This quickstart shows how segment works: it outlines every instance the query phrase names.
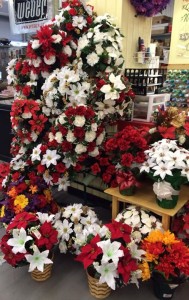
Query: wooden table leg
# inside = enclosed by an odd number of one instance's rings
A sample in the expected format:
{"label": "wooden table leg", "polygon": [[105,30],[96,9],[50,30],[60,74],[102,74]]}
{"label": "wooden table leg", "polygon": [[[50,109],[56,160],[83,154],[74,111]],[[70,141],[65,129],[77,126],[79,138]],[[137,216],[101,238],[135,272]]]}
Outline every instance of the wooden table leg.
{"label": "wooden table leg", "polygon": [[162,217],[162,225],[164,230],[169,230],[170,228],[170,216],[169,216],[165,214],[163,214]]}
{"label": "wooden table leg", "polygon": [[119,202],[117,197],[113,196],[112,197],[112,219],[115,219],[116,218],[119,211]]}

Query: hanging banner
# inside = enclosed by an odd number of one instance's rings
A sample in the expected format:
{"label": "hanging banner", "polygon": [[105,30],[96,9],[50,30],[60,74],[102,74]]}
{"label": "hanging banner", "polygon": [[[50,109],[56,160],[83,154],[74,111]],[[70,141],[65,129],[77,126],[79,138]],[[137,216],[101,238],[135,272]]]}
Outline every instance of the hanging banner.
{"label": "hanging banner", "polygon": [[175,0],[174,4],[173,23],[171,38],[171,44],[170,53],[169,64],[189,64],[189,0]]}
{"label": "hanging banner", "polygon": [[9,5],[9,17],[11,29],[14,34],[31,33],[33,33],[37,31],[40,27],[42,25],[53,18],[53,0],[10,0],[8,1]]}

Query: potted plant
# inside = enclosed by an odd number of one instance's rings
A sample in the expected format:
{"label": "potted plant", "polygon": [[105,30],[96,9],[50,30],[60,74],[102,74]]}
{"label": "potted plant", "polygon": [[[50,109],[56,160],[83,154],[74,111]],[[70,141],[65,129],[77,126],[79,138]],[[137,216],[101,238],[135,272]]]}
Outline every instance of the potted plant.
{"label": "potted plant", "polygon": [[55,246],[58,242],[58,232],[55,227],[55,215],[49,215],[45,213],[37,213],[23,212],[18,214],[13,218],[8,226],[7,226],[5,235],[2,238],[0,242],[1,260],[8,262],[12,266],[16,268],[25,265],[29,265],[29,270],[33,279],[37,281],[43,281],[47,279],[51,276],[51,272],[53,260],[53,254]]}
{"label": "potted plant", "polygon": [[175,140],[163,139],[151,145],[150,149],[145,151],[146,156],[146,160],[143,164],[140,169],[141,172],[145,171],[154,182],[153,186],[153,190],[157,197],[157,201],[158,205],[164,208],[174,208],[176,205],[178,200],[180,188],[182,184],[187,183],[189,179],[189,175],[188,162],[189,151],[183,148],[177,146],[177,141]]}
{"label": "potted plant", "polygon": [[78,254],[80,251],[80,246],[85,243],[87,236],[92,232],[98,232],[100,227],[100,222],[95,212],[90,208],[79,203],[74,203],[76,204],[69,205],[61,209],[59,220],[57,220],[55,226],[58,232],[58,236],[60,240],[59,244],[59,248],[61,253],[65,253],[69,252],[73,254]]}
{"label": "potted plant", "polygon": [[97,175],[101,175],[103,181],[108,185],[114,187],[118,186],[121,193],[125,195],[129,195],[133,194],[136,187],[140,186],[138,181],[139,169],[140,164],[145,161],[145,157],[144,150],[148,149],[147,142],[145,136],[147,133],[146,128],[135,128],[132,126],[126,126],[123,130],[117,133],[110,138],[106,139],[103,145],[104,149],[100,153],[95,164],[91,168],[93,174]]}
{"label": "potted plant", "polygon": [[119,222],[121,222],[128,225],[132,227],[131,235],[131,239],[135,241],[135,243],[139,244],[141,240],[142,239],[148,235],[152,230],[158,229],[162,230],[162,223],[157,219],[155,215],[154,215],[150,212],[141,208],[141,207],[133,205],[128,205],[125,209],[118,214],[115,220]]}
{"label": "potted plant", "polygon": [[142,271],[142,279],[147,280],[151,278],[153,279],[154,289],[155,295],[160,299],[171,299],[176,288],[179,284],[184,282],[188,278],[189,274],[189,251],[188,247],[184,244],[182,240],[177,239],[174,234],[169,231],[163,232],[159,230],[155,230],[150,232],[148,236],[141,241],[141,247],[145,252],[140,268]]}
{"label": "potted plant", "polygon": [[132,228],[128,225],[114,220],[111,223],[104,225],[97,235],[89,234],[86,244],[80,248],[81,253],[77,255],[76,260],[82,262],[87,271],[90,293],[97,298],[104,298],[108,296],[113,288],[114,291],[118,287],[126,285],[130,283],[134,283],[138,286],[138,280],[141,275],[140,271],[138,268],[138,262],[141,258],[141,256],[144,252],[138,248],[134,241],[131,242],[131,232]]}

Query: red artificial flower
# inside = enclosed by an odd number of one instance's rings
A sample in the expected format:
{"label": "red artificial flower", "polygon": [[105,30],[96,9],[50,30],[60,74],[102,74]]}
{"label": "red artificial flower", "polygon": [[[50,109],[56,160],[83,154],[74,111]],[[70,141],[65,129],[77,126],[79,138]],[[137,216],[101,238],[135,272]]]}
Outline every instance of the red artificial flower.
{"label": "red artificial flower", "polygon": [[77,256],[75,260],[83,263],[85,269],[91,265],[92,265],[95,260],[98,256],[98,255],[102,253],[102,249],[96,245],[98,244],[96,243],[100,242],[100,237],[101,236],[97,235],[91,239],[90,243],[87,244],[81,248],[81,253]]}
{"label": "red artificial flower", "polygon": [[104,157],[100,157],[99,160],[100,167],[101,166],[108,166],[110,163],[108,158]]}
{"label": "red artificial flower", "polygon": [[73,8],[72,8],[68,11],[71,16],[76,16],[77,15],[77,11]]}
{"label": "red artificial flower", "polygon": [[85,135],[85,131],[84,128],[80,127],[75,127],[73,131],[74,136],[78,139],[83,139]]}
{"label": "red artificial flower", "polygon": [[74,28],[72,24],[73,23],[66,23],[66,30],[69,31],[73,30]]}
{"label": "red artificial flower", "polygon": [[38,131],[36,132],[41,133],[44,128],[45,123],[47,122],[48,118],[42,114],[38,115],[34,115],[32,117],[34,118],[28,122],[31,126],[31,130],[34,131]]}
{"label": "red artificial flower", "polygon": [[46,169],[44,165],[39,164],[38,166],[37,164],[37,171],[41,174],[43,174],[44,173]]}
{"label": "red artificial flower", "polygon": [[26,85],[22,88],[22,92],[24,96],[28,97],[30,95],[31,91],[31,86]]}
{"label": "red artificial flower", "polygon": [[25,229],[28,225],[30,222],[34,222],[37,221],[37,217],[33,214],[28,212],[23,212],[18,214],[10,221],[12,222],[8,225],[7,230],[8,231],[10,231],[12,229],[19,228],[17,229],[23,228]]}
{"label": "red artificial flower", "polygon": [[98,163],[95,163],[95,164],[91,166],[91,170],[94,175],[98,175],[96,174],[100,173],[101,170]]}
{"label": "red artificial flower", "polygon": [[65,164],[64,164],[61,162],[59,163],[55,166],[56,171],[60,173],[65,173],[67,169],[66,168]]}
{"label": "red artificial flower", "polygon": [[123,281],[126,285],[130,279],[131,275],[131,272],[133,272],[137,270],[138,268],[138,266],[135,259],[132,259],[131,255],[128,249],[123,247],[121,248],[124,252],[124,256],[122,257],[121,258],[118,263],[118,273],[122,275]]}
{"label": "red artificial flower", "polygon": [[111,234],[111,238],[112,240],[122,238],[126,242],[124,243],[129,243],[131,241],[130,236],[132,230],[131,226],[128,225],[121,222],[118,222],[114,220],[112,220],[112,223],[105,224],[106,227],[110,230]]}
{"label": "red artificial flower", "polygon": [[41,236],[39,239],[36,239],[36,244],[39,248],[44,247],[48,250],[51,250],[53,247],[58,241],[58,234],[57,230],[52,227],[52,224],[46,221],[46,222],[43,223],[39,229]]}
{"label": "red artificial flower", "polygon": [[173,126],[166,128],[168,127],[158,126],[158,130],[160,134],[161,134],[163,138],[168,139],[173,139],[177,138],[175,136],[175,132],[176,128]]}
{"label": "red artificial flower", "polygon": [[186,122],[184,126],[185,130],[185,133],[188,137],[189,135],[189,122]]}
{"label": "red artificial flower", "polygon": [[71,143],[66,141],[63,141],[61,145],[62,150],[63,152],[67,152],[71,151],[73,147]]}
{"label": "red artificial flower", "polygon": [[133,155],[130,153],[126,153],[122,155],[121,160],[121,164],[126,167],[130,167],[134,159],[133,160]]}
{"label": "red artificial flower", "polygon": [[113,175],[105,172],[102,176],[102,180],[106,183],[109,184],[111,180],[112,176]]}

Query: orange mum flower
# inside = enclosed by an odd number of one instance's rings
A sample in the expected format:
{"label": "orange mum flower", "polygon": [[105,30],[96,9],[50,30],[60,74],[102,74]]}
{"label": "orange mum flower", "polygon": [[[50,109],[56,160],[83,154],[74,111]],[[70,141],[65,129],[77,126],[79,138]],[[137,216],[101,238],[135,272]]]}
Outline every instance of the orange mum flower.
{"label": "orange mum flower", "polygon": [[29,190],[32,194],[37,193],[38,189],[39,188],[35,185],[36,186],[30,185]]}
{"label": "orange mum flower", "polygon": [[11,190],[6,193],[11,197],[14,198],[17,196],[17,191],[15,187],[13,187],[10,189]]}

